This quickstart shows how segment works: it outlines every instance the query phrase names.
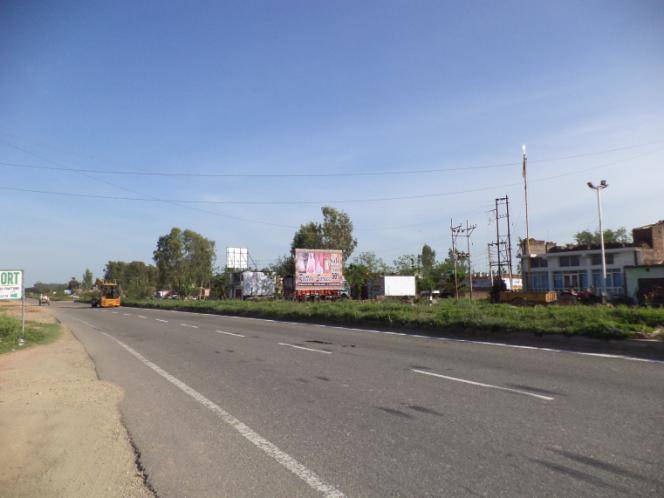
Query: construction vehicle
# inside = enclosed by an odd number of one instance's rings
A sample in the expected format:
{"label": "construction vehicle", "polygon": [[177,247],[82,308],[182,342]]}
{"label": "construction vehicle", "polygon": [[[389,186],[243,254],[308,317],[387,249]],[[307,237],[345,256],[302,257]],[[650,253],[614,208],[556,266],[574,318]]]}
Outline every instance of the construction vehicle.
{"label": "construction vehicle", "polygon": [[120,288],[118,284],[114,281],[109,281],[98,279],[95,284],[95,294],[91,300],[91,307],[98,307],[106,308],[110,307],[118,307],[121,305]]}
{"label": "construction vehicle", "polygon": [[491,294],[492,302],[497,303],[502,303],[514,305],[546,305],[556,303],[558,297],[556,291],[523,291],[507,290],[506,285],[503,279],[496,279],[492,288]]}

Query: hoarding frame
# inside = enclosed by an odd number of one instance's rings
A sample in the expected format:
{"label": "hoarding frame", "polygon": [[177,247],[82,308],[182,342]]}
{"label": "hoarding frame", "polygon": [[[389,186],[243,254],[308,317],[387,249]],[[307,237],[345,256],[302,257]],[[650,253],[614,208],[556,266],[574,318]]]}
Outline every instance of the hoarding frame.
{"label": "hoarding frame", "polygon": [[[0,269],[0,273],[5,272],[20,272],[21,276],[21,298],[20,296],[21,304],[21,322],[22,326],[21,331],[21,335],[19,343],[22,343],[24,340],[25,324],[25,271],[22,269],[18,269],[6,270]],[[17,299],[1,299],[9,301],[13,300],[19,300]]]}
{"label": "hoarding frame", "polygon": [[242,247],[226,247],[226,268],[233,270],[247,270],[249,267],[249,253],[248,248]]}
{"label": "hoarding frame", "polygon": [[[294,251],[295,266],[294,279],[294,291],[315,291],[328,290],[339,291],[343,290],[344,285],[343,270],[343,251],[338,249],[318,249],[296,248]],[[297,271],[298,255],[302,253],[307,253],[337,255],[338,257],[338,276],[329,282],[313,281],[308,284],[302,284],[301,279],[302,275],[317,275],[312,272],[301,272]],[[337,275],[334,271],[330,273],[319,273],[318,275]],[[327,279],[332,277],[323,277]]]}

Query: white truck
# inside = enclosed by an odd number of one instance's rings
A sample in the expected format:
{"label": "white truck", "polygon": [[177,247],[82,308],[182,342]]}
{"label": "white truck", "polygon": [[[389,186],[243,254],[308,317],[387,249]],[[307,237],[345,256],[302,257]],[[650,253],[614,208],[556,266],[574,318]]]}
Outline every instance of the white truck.
{"label": "white truck", "polygon": [[371,280],[368,285],[367,294],[369,299],[381,299],[389,297],[398,298],[416,298],[416,285],[415,276],[384,276]]}

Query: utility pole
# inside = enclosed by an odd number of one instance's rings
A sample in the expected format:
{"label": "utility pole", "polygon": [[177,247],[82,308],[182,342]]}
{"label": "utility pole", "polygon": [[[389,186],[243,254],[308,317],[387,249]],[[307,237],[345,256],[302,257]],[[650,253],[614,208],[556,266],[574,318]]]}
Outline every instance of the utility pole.
{"label": "utility pole", "polygon": [[[522,249],[522,279],[524,288],[527,292],[530,288],[531,273],[530,262],[530,244],[529,229],[528,206],[527,170],[527,161],[526,146],[522,145],[522,174],[524,182],[525,213],[525,223],[526,239],[525,250],[526,254],[524,259],[523,256],[523,246]],[[524,262],[527,262],[527,268],[524,272]]]}
{"label": "utility pole", "polygon": [[509,199],[506,194],[505,198],[506,213],[507,235],[507,252],[508,264],[510,283],[510,290],[513,290],[513,276],[512,257],[511,234],[510,222],[509,205]]}
{"label": "utility pole", "polygon": [[455,299],[458,303],[459,295],[458,285],[457,266],[457,261],[456,240],[458,236],[462,229],[461,225],[453,226],[453,222],[450,218],[450,226],[452,241],[452,250],[454,273]]}
{"label": "utility pole", "polygon": [[602,190],[608,187],[608,183],[604,180],[601,180],[600,184],[596,186],[591,182],[587,182],[588,187],[596,191],[597,195],[597,202],[599,221],[599,226],[601,249],[602,271],[602,302],[605,301],[607,293],[607,279],[606,262],[604,238],[603,233],[602,216],[601,193]]}
{"label": "utility pole", "polygon": [[488,243],[487,246],[488,259],[489,267],[489,272],[491,285],[493,286],[493,267],[491,255],[491,243]]}
{"label": "utility pole", "polygon": [[465,235],[467,242],[467,257],[469,281],[469,298],[472,302],[473,290],[473,279],[472,275],[471,254],[471,250],[470,237],[472,233],[476,228],[476,225],[469,225],[468,219],[466,221],[466,227],[463,231]]}

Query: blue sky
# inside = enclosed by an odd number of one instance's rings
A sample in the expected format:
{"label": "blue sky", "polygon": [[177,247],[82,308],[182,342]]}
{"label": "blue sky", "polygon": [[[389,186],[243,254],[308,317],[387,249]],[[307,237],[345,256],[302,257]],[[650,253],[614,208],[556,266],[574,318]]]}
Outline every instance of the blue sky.
{"label": "blue sky", "polygon": [[[664,218],[664,6],[659,1],[509,2],[330,2],[281,0],[272,2],[4,2],[0,10],[0,162],[89,169],[206,173],[304,173],[406,171],[515,163],[511,166],[427,174],[280,178],[137,177],[38,170],[0,165],[1,187],[104,195],[214,201],[325,201],[348,212],[357,226],[358,252],[370,249],[389,262],[400,254],[417,252],[428,241],[442,255],[449,246],[449,218],[478,224],[473,243],[477,270],[486,270],[486,244],[494,233],[487,214],[496,196],[511,195],[514,237],[524,234],[523,202],[519,162],[521,144],[528,144],[531,235],[567,243],[576,231],[596,227],[595,198],[584,182],[606,178],[605,223],[610,227],[643,225]],[[320,205],[195,205],[200,211],[168,203],[91,199],[0,190],[5,238],[0,248],[0,267],[25,267],[27,281],[62,281],[89,268],[99,275],[107,259],[150,261],[157,237],[175,226],[191,228],[216,241],[221,265],[226,246],[246,246],[261,265],[287,252],[295,226],[320,217]],[[471,193],[382,202],[339,202],[477,190]],[[545,160],[635,145],[639,147],[557,161]]]}

